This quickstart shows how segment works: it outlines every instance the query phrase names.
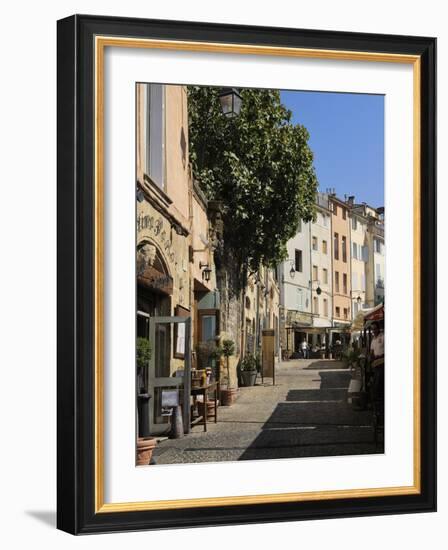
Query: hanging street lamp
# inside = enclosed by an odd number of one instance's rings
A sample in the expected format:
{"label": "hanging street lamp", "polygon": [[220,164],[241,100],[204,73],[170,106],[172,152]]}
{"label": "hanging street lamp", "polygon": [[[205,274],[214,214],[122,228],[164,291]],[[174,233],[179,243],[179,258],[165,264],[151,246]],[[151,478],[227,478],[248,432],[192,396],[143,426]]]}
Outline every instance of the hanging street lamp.
{"label": "hanging street lamp", "polygon": [[223,88],[219,94],[219,99],[221,104],[222,112],[226,117],[231,118],[238,116],[240,114],[242,102],[242,98],[240,94],[236,88]]}

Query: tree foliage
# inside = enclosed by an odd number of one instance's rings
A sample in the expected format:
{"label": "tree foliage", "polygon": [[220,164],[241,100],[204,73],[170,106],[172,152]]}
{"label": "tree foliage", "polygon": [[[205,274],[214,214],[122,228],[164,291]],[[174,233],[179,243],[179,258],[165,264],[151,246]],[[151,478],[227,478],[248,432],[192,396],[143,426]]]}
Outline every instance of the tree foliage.
{"label": "tree foliage", "polygon": [[218,88],[191,86],[188,91],[190,157],[194,176],[209,199],[222,201],[224,208],[224,247],[232,249],[232,256],[243,270],[248,268],[256,272],[260,265],[272,266],[287,257],[286,242],[297,233],[300,220],[309,221],[314,217],[317,181],[313,165],[313,155],[308,144],[309,134],[305,127],[291,122],[292,114],[281,104],[279,91],[247,89],[241,91],[243,102],[240,115],[230,119],[225,117],[221,111]]}

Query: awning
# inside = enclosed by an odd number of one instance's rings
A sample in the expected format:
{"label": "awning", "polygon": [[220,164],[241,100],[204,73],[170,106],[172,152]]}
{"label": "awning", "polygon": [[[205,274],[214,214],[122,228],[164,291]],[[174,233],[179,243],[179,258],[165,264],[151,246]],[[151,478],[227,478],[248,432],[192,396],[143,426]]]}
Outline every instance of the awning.
{"label": "awning", "polygon": [[162,273],[153,267],[148,267],[144,272],[137,277],[137,280],[139,284],[148,289],[157,292],[168,295],[172,295],[173,291],[173,280],[171,276]]}
{"label": "awning", "polygon": [[384,318],[384,304],[380,304],[374,308],[373,309],[365,318],[366,321],[370,321],[383,320]]}
{"label": "awning", "polygon": [[370,320],[376,320],[384,318],[384,304],[380,304],[372,308],[365,309],[361,309],[357,314],[354,320],[351,325],[351,331],[359,331],[363,329],[365,321]]}

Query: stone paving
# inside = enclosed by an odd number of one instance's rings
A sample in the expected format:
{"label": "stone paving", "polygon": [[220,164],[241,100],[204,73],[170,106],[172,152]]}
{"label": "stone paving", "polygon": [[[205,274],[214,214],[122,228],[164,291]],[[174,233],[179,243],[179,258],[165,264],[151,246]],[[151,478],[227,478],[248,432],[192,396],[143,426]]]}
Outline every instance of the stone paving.
{"label": "stone paving", "polygon": [[361,454],[384,452],[374,445],[371,411],[354,411],[347,402],[347,390],[352,375],[340,362],[324,360],[295,360],[276,365],[276,385],[272,387],[272,379],[257,380],[257,386],[240,389],[238,399],[232,407],[218,407],[218,424],[211,421],[207,424],[208,431],[204,432],[202,426],[195,426],[190,434],[178,440],[168,439],[159,443],[153,455],[157,464],[209,462]]}

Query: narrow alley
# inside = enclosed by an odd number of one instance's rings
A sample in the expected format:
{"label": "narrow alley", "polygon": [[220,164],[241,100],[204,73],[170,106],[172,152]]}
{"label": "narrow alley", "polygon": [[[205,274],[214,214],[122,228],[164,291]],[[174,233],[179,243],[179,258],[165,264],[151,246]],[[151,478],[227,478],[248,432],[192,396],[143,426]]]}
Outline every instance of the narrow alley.
{"label": "narrow alley", "polygon": [[166,439],[159,442],[153,456],[157,464],[209,462],[363,454],[379,452],[374,443],[371,411],[355,411],[347,401],[347,393],[351,378],[350,371],[340,362],[328,360],[292,360],[276,366],[276,385],[272,387],[272,379],[265,379],[262,385],[260,375],[255,386],[240,389],[239,397],[232,407],[218,407],[218,423],[208,422],[208,431],[204,432],[202,426],[196,426],[188,436],[180,439]]}

